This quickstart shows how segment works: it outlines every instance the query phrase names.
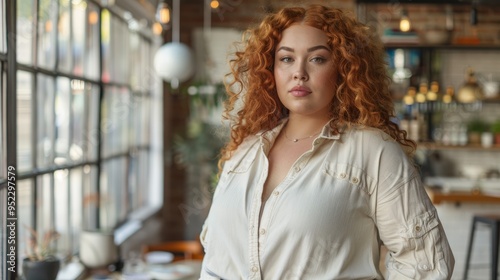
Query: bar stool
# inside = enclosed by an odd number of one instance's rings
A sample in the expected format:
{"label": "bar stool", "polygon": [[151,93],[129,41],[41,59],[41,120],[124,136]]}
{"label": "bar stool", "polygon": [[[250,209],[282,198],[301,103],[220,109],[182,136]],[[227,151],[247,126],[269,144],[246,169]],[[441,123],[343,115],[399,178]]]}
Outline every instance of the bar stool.
{"label": "bar stool", "polygon": [[487,225],[491,227],[491,264],[490,275],[491,280],[497,280],[498,267],[499,247],[499,237],[500,219],[500,215],[475,215],[473,218],[469,241],[465,266],[464,276],[464,280],[467,279],[469,266],[470,264],[471,251],[474,239],[474,235],[477,223],[482,223]]}

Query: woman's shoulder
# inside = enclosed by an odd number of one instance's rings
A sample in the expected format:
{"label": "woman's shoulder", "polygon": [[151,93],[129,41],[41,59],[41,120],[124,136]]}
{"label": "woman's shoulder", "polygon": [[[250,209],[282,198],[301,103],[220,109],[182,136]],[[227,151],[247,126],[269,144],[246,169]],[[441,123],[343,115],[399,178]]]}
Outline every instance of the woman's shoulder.
{"label": "woman's shoulder", "polygon": [[399,143],[392,137],[381,129],[373,127],[360,125],[350,125],[345,131],[344,135],[348,138],[359,141],[363,142],[364,141],[380,145],[389,146],[399,146]]}

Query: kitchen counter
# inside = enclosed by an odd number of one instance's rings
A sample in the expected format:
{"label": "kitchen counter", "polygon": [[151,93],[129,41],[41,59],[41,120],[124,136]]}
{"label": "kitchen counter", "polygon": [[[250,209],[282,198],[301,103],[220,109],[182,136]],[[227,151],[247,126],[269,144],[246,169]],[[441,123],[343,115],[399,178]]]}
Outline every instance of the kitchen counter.
{"label": "kitchen counter", "polygon": [[438,188],[427,187],[426,189],[433,204],[439,204],[443,202],[462,203],[496,203],[500,204],[500,196],[492,195],[487,193],[483,193],[479,190],[465,191],[443,191],[442,189]]}

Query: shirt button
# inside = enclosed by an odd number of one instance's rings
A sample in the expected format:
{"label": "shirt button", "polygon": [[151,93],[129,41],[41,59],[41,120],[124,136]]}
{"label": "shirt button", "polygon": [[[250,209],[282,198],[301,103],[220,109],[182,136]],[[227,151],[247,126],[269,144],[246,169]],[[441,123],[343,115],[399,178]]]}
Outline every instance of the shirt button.
{"label": "shirt button", "polygon": [[429,266],[426,264],[420,264],[419,267],[419,269],[424,270],[429,270]]}
{"label": "shirt button", "polygon": [[254,266],[251,268],[252,272],[258,272],[258,267],[256,266]]}
{"label": "shirt button", "polygon": [[340,176],[340,178],[345,178],[347,176],[346,173],[341,173]]}
{"label": "shirt button", "polygon": [[356,178],[353,178],[351,182],[354,184],[355,184],[359,183],[359,179],[355,177]]}
{"label": "shirt button", "polygon": [[297,172],[298,172],[302,169],[298,166],[297,166],[293,169]]}
{"label": "shirt button", "polygon": [[261,235],[265,235],[266,234],[266,230],[264,229],[260,229],[260,233]]}
{"label": "shirt button", "polygon": [[420,232],[421,231],[421,227],[419,226],[415,226],[415,231]]}
{"label": "shirt button", "polygon": [[275,191],[272,193],[276,196],[277,196],[281,193],[279,191]]}

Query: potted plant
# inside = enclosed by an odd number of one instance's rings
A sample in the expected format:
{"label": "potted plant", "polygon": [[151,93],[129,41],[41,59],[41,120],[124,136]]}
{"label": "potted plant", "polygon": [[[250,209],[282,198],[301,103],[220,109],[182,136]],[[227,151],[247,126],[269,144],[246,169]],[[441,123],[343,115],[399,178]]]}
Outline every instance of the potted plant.
{"label": "potted plant", "polygon": [[467,129],[469,144],[476,145],[481,144],[481,134],[485,131],[487,130],[487,124],[481,119],[477,118],[470,120],[467,125]]}
{"label": "potted plant", "polygon": [[494,142],[496,146],[500,146],[500,119],[499,119],[495,121],[491,124],[490,130],[493,134],[494,140]]}
{"label": "potted plant", "polygon": [[43,234],[43,239],[39,240],[38,234],[34,229],[27,227],[30,234],[28,239],[26,251],[27,255],[23,260],[22,269],[25,280],[56,280],[60,266],[60,259],[56,257],[53,242],[60,236],[57,232],[52,230],[48,231]]}

